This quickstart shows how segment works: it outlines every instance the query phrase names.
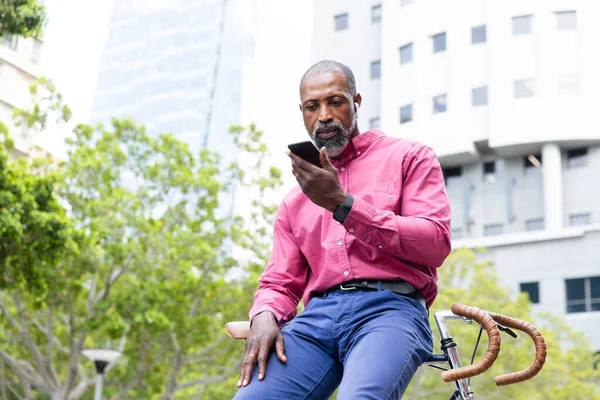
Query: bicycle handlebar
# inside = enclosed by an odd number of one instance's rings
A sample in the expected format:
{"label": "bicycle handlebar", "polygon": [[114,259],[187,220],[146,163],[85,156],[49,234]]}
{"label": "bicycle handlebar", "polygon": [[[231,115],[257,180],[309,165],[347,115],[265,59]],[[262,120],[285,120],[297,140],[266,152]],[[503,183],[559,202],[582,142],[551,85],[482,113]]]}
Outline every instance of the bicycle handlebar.
{"label": "bicycle handlebar", "polygon": [[[450,309],[455,315],[462,316],[476,321],[487,331],[489,339],[487,351],[483,358],[474,364],[443,372],[442,377],[445,382],[449,382],[471,377],[483,373],[491,367],[497,358],[501,343],[500,333],[495,322],[525,332],[533,339],[536,349],[536,356],[532,364],[524,370],[495,377],[496,386],[501,386],[521,382],[532,378],[541,370],[546,358],[546,346],[543,336],[534,326],[524,321],[500,314],[483,311],[476,307],[454,304]],[[246,339],[250,330],[250,321],[236,321],[225,324],[225,332],[234,339]]]}
{"label": "bicycle handlebar", "polygon": [[496,313],[488,313],[475,307],[458,304],[454,304],[451,308],[452,312],[457,315],[472,319],[480,324],[486,331],[489,337],[488,348],[482,360],[474,364],[443,372],[442,377],[445,382],[449,382],[474,376],[483,373],[493,365],[499,353],[501,340],[496,322],[509,327],[525,332],[532,338],[536,348],[536,356],[532,364],[524,370],[499,376],[495,378],[496,386],[502,386],[517,383],[530,379],[534,376],[542,369],[546,356],[546,345],[543,337],[539,331],[532,325],[524,321]]}
{"label": "bicycle handlebar", "polygon": [[536,375],[543,367],[547,354],[545,341],[542,335],[536,327],[527,322],[503,315],[491,312],[490,314],[493,319],[502,325],[522,331],[528,334],[532,339],[536,348],[536,355],[534,360],[531,365],[524,370],[503,375],[496,377],[495,380],[497,386],[502,386],[520,382],[530,379]]}
{"label": "bicycle handlebar", "polygon": [[454,314],[471,319],[479,323],[486,331],[489,337],[488,346],[486,353],[482,359],[474,364],[446,371],[442,373],[442,377],[445,382],[449,382],[470,377],[481,374],[490,368],[497,358],[500,348],[501,340],[498,328],[495,322],[490,315],[476,307],[467,306],[458,304],[453,304],[451,310]]}

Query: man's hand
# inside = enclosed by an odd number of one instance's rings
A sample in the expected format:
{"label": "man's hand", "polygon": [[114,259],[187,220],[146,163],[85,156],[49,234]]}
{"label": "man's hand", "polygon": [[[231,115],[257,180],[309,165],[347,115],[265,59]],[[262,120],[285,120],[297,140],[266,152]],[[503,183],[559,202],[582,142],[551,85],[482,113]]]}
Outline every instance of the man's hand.
{"label": "man's hand", "polygon": [[255,364],[258,360],[258,380],[264,379],[267,361],[271,347],[275,344],[276,352],[278,357],[281,362],[287,362],[284,345],[284,339],[276,323],[274,315],[270,311],[265,311],[253,317],[250,332],[246,341],[246,349],[243,361],[241,365],[240,377],[237,383],[237,387],[247,386],[250,382]]}
{"label": "man's hand", "polygon": [[320,168],[304,160],[300,157],[288,151],[287,153],[292,161],[292,171],[298,182],[302,190],[313,203],[330,211],[334,212],[337,207],[345,201],[346,194],[340,185],[336,168],[329,162],[324,146],[320,152],[320,160],[323,168]]}

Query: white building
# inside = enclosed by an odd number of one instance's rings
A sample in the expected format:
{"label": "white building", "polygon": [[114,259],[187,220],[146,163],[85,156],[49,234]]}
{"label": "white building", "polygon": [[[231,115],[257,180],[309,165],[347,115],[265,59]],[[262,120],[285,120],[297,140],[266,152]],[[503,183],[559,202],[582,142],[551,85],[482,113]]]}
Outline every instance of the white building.
{"label": "white building", "polygon": [[30,102],[30,86],[34,81],[42,76],[42,69],[40,65],[41,43],[38,39],[25,39],[14,36],[6,35],[0,38],[0,120],[7,125],[14,141],[17,151],[23,154],[28,154],[30,146],[34,145],[34,140],[29,129],[24,126],[14,128],[12,114],[14,108],[28,109]]}
{"label": "white building", "polygon": [[435,150],[444,169],[453,213],[453,247],[485,246],[498,268],[503,284],[530,294],[535,310],[562,313],[570,324],[588,334],[595,349],[600,350],[600,212],[600,125],[596,116],[600,86],[600,55],[597,42],[600,35],[600,2],[579,0],[367,0],[314,1],[313,60],[332,59],[345,63],[355,71],[358,89],[362,94],[361,127],[380,126],[387,134],[422,141]]}

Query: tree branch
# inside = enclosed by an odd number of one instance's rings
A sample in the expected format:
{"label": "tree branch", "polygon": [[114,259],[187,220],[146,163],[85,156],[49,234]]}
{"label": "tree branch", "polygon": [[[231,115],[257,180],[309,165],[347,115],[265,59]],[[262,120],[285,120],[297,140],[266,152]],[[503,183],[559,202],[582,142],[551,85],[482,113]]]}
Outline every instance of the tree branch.
{"label": "tree branch", "polygon": [[30,367],[32,373],[27,372],[20,364],[20,362],[4,351],[0,350],[0,358],[2,358],[9,367],[19,378],[23,383],[30,383],[40,388],[46,388],[42,379],[31,366],[27,365]]}
{"label": "tree branch", "polygon": [[95,300],[94,298],[93,305],[94,305],[101,301],[106,299],[109,293],[112,286],[115,282],[122,274],[124,272],[124,268],[120,268],[115,271],[111,269],[111,273],[110,273],[108,278],[104,289],[97,294]]}
{"label": "tree branch", "polygon": [[[209,361],[207,355],[213,351],[226,341],[232,342],[228,337],[222,337],[225,335],[220,335],[220,337],[217,341],[210,344],[210,345],[206,346],[200,351],[194,354],[192,354],[184,358],[184,364],[193,364],[205,361]],[[226,351],[229,351],[230,346],[227,346]]]}
{"label": "tree branch", "polygon": [[94,384],[95,380],[94,378],[84,377],[86,378],[82,378],[78,385],[69,393],[68,400],[77,400],[82,397],[93,384]]}
{"label": "tree branch", "polygon": [[55,389],[58,384],[57,379],[46,367],[46,363],[39,349],[32,339],[27,318],[22,306],[19,293],[15,292],[13,295],[13,299],[19,315],[20,317],[21,327],[20,336],[32,357],[34,362],[38,367],[38,372],[45,383],[43,387],[50,390]]}
{"label": "tree branch", "polygon": [[2,359],[2,361],[0,361],[0,377],[1,381],[0,394],[2,395],[2,399],[8,399],[7,390],[7,383],[5,367],[5,363]]}
{"label": "tree branch", "polygon": [[218,383],[225,381],[227,379],[239,369],[239,365],[232,365],[221,374],[220,375],[203,378],[189,381],[180,385],[177,385],[175,391],[183,390],[193,386],[209,384]]}
{"label": "tree branch", "polygon": [[142,377],[145,370],[145,364],[147,353],[149,349],[150,345],[150,341],[146,330],[144,330],[142,334],[142,344],[137,365],[136,374],[132,380],[124,387],[122,388],[117,396],[112,399],[117,400],[122,398],[138,384]]}
{"label": "tree branch", "polygon": [[177,384],[177,376],[183,364],[183,359],[180,347],[175,333],[172,333],[171,336],[172,341],[175,351],[175,355],[171,372],[166,386],[163,395],[161,396],[161,400],[170,400],[174,399],[174,393],[176,392]]}
{"label": "tree branch", "polygon": [[[44,334],[48,340],[50,342],[52,341],[56,347],[59,351],[65,354],[70,354],[70,352],[68,348],[62,344],[54,334],[50,334],[48,330],[43,326],[40,321],[32,317],[32,322],[34,326]],[[49,344],[48,342],[48,347],[50,344],[50,343]]]}

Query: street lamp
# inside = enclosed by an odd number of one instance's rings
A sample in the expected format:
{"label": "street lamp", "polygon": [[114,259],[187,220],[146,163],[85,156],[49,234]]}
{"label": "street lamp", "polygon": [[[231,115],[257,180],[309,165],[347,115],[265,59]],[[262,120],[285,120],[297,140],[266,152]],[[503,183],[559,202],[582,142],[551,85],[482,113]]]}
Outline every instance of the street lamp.
{"label": "street lamp", "polygon": [[103,376],[106,368],[110,363],[115,361],[123,354],[120,352],[115,350],[105,349],[84,349],[81,354],[89,359],[94,362],[97,371],[95,393],[94,400],[101,400],[102,396]]}

